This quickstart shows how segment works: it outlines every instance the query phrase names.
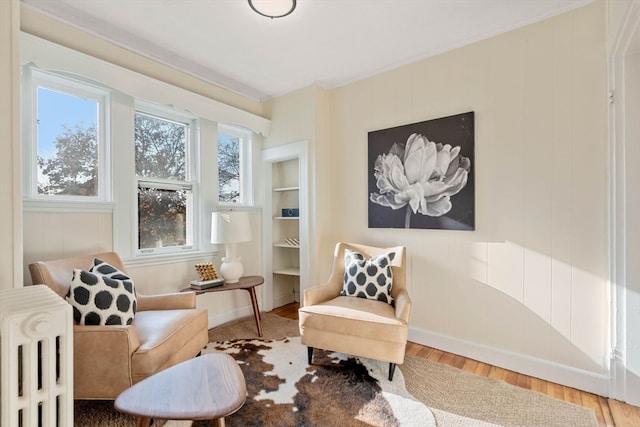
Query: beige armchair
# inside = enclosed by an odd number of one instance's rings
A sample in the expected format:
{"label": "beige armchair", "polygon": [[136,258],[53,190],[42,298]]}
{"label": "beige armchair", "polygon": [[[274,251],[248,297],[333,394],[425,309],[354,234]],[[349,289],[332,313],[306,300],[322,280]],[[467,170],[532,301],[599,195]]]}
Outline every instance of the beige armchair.
{"label": "beige armchair", "polygon": [[[349,243],[338,243],[335,248],[333,266],[328,282],[305,290],[303,304],[299,311],[299,324],[302,344],[308,346],[308,362],[312,364],[313,348],[319,348],[389,362],[389,380],[392,380],[396,364],[403,364],[408,334],[408,326],[411,307],[411,302],[406,287],[406,252],[404,247],[381,248]],[[390,252],[396,252],[391,264],[393,277],[391,294],[394,300],[393,305],[381,301],[353,296],[341,296],[345,273],[345,264],[344,257],[346,248],[361,253],[367,259]]]}
{"label": "beige armchair", "polygon": [[[157,372],[198,355],[208,341],[208,310],[195,308],[195,293],[189,292],[147,296],[137,293],[137,309],[132,325],[94,326],[74,325],[74,399],[114,399],[126,388]],[[126,273],[121,258],[114,252],[93,255],[39,262],[29,265],[30,272],[33,284],[45,284],[64,298],[70,287],[74,268],[88,270],[96,257]]]}

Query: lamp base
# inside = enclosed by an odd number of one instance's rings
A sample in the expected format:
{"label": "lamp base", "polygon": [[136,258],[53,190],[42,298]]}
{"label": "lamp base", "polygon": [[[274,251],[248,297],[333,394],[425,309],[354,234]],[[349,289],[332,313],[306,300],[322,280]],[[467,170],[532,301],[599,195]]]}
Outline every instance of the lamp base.
{"label": "lamp base", "polygon": [[220,269],[220,273],[226,283],[237,283],[242,275],[243,271],[243,267],[240,257],[223,257]]}

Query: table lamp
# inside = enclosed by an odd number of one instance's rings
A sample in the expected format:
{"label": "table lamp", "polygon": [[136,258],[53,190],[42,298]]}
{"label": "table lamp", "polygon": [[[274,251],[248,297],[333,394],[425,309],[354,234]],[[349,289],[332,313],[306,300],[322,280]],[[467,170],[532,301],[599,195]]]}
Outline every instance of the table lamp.
{"label": "table lamp", "polygon": [[222,263],[220,269],[220,273],[226,283],[237,283],[243,272],[243,268],[240,257],[236,255],[236,243],[245,242],[252,240],[248,211],[224,211],[224,212],[212,212],[211,241],[212,244],[225,244],[226,250],[226,257],[222,257]]}

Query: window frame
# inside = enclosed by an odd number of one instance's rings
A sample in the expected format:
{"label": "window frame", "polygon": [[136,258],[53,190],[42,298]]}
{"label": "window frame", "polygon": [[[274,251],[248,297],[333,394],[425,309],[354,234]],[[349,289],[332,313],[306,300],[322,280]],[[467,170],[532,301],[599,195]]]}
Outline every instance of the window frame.
{"label": "window frame", "polygon": [[[108,202],[72,201],[47,201],[33,200],[27,197],[27,186],[23,188],[23,210],[30,213],[93,214],[102,237],[108,237],[111,245],[101,239],[99,249],[117,251],[127,266],[142,267],[200,260],[204,256],[215,256],[219,248],[209,242],[211,212],[225,208],[218,205],[217,182],[217,133],[218,123],[230,123],[252,131],[253,144],[260,144],[260,135],[269,135],[271,120],[249,110],[233,106],[204,92],[191,90],[101,59],[21,31],[20,38],[23,78],[21,98],[21,136],[24,162],[31,155],[29,121],[32,115],[29,89],[30,69],[34,69],[67,79],[77,80],[110,91],[106,105],[107,121],[104,126],[110,145],[106,151],[110,179],[102,182],[111,185]],[[134,235],[137,231],[136,214],[136,185],[131,184],[135,176],[133,139],[134,131],[133,117],[135,100],[141,100],[158,105],[174,107],[178,111],[187,111],[200,119],[200,145],[195,148],[199,177],[199,199],[193,204],[200,217],[195,234],[194,250],[179,253],[136,256]],[[261,166],[259,150],[253,147],[250,171]],[[250,182],[258,193],[254,193],[261,200],[261,189],[256,182]],[[256,211],[261,207],[255,204],[246,207],[247,210]],[[31,168],[27,165],[22,171],[26,175]],[[253,180],[259,175],[254,171]]]}
{"label": "window frame", "polygon": [[[253,134],[249,129],[225,123],[218,123],[216,139],[216,169],[218,172],[215,177],[216,183],[217,204],[222,208],[229,208],[235,206],[249,207],[254,205],[254,177],[252,164],[253,163]],[[240,202],[224,202],[220,200],[219,190],[219,172],[217,163],[219,150],[218,144],[219,136],[222,133],[240,138],[239,156],[240,172]]]}
{"label": "window frame", "polygon": [[[157,105],[143,100],[135,100],[133,116],[134,124],[134,138],[132,142],[134,149],[134,174],[136,200],[133,206],[134,226],[135,237],[133,239],[135,257],[143,257],[157,255],[166,255],[199,250],[201,243],[198,230],[200,229],[201,219],[200,172],[199,164],[201,161],[196,154],[200,145],[200,119],[194,115],[173,108]],[[135,117],[138,113],[169,122],[173,122],[187,127],[186,131],[185,152],[185,175],[184,180],[147,177],[138,176],[135,170]],[[191,191],[187,203],[187,216],[185,226],[185,245],[153,248],[140,248],[139,235],[139,216],[137,196],[140,187],[150,187],[161,190],[175,191],[181,189]]]}
{"label": "window frame", "polygon": [[[100,210],[103,205],[112,203],[111,155],[110,128],[110,103],[111,91],[99,85],[88,82],[84,79],[71,77],[61,74],[38,69],[28,65],[23,68],[23,87],[26,93],[22,95],[23,105],[23,166],[24,170],[23,193],[23,202],[27,205],[36,206],[47,206],[51,209],[62,208],[76,209],[84,204],[90,210]],[[97,196],[87,196],[48,194],[38,194],[38,167],[37,163],[38,149],[38,88],[96,101],[98,110],[96,127],[97,132],[98,180]]]}

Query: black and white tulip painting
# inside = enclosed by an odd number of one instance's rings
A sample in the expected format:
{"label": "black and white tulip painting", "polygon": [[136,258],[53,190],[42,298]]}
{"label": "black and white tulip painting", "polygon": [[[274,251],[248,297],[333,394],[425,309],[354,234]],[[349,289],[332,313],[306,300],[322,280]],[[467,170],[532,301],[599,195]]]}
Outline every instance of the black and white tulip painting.
{"label": "black and white tulip painting", "polygon": [[369,228],[409,228],[467,230],[475,230],[474,191],[474,112],[455,115],[376,131],[368,132],[369,208]]}

